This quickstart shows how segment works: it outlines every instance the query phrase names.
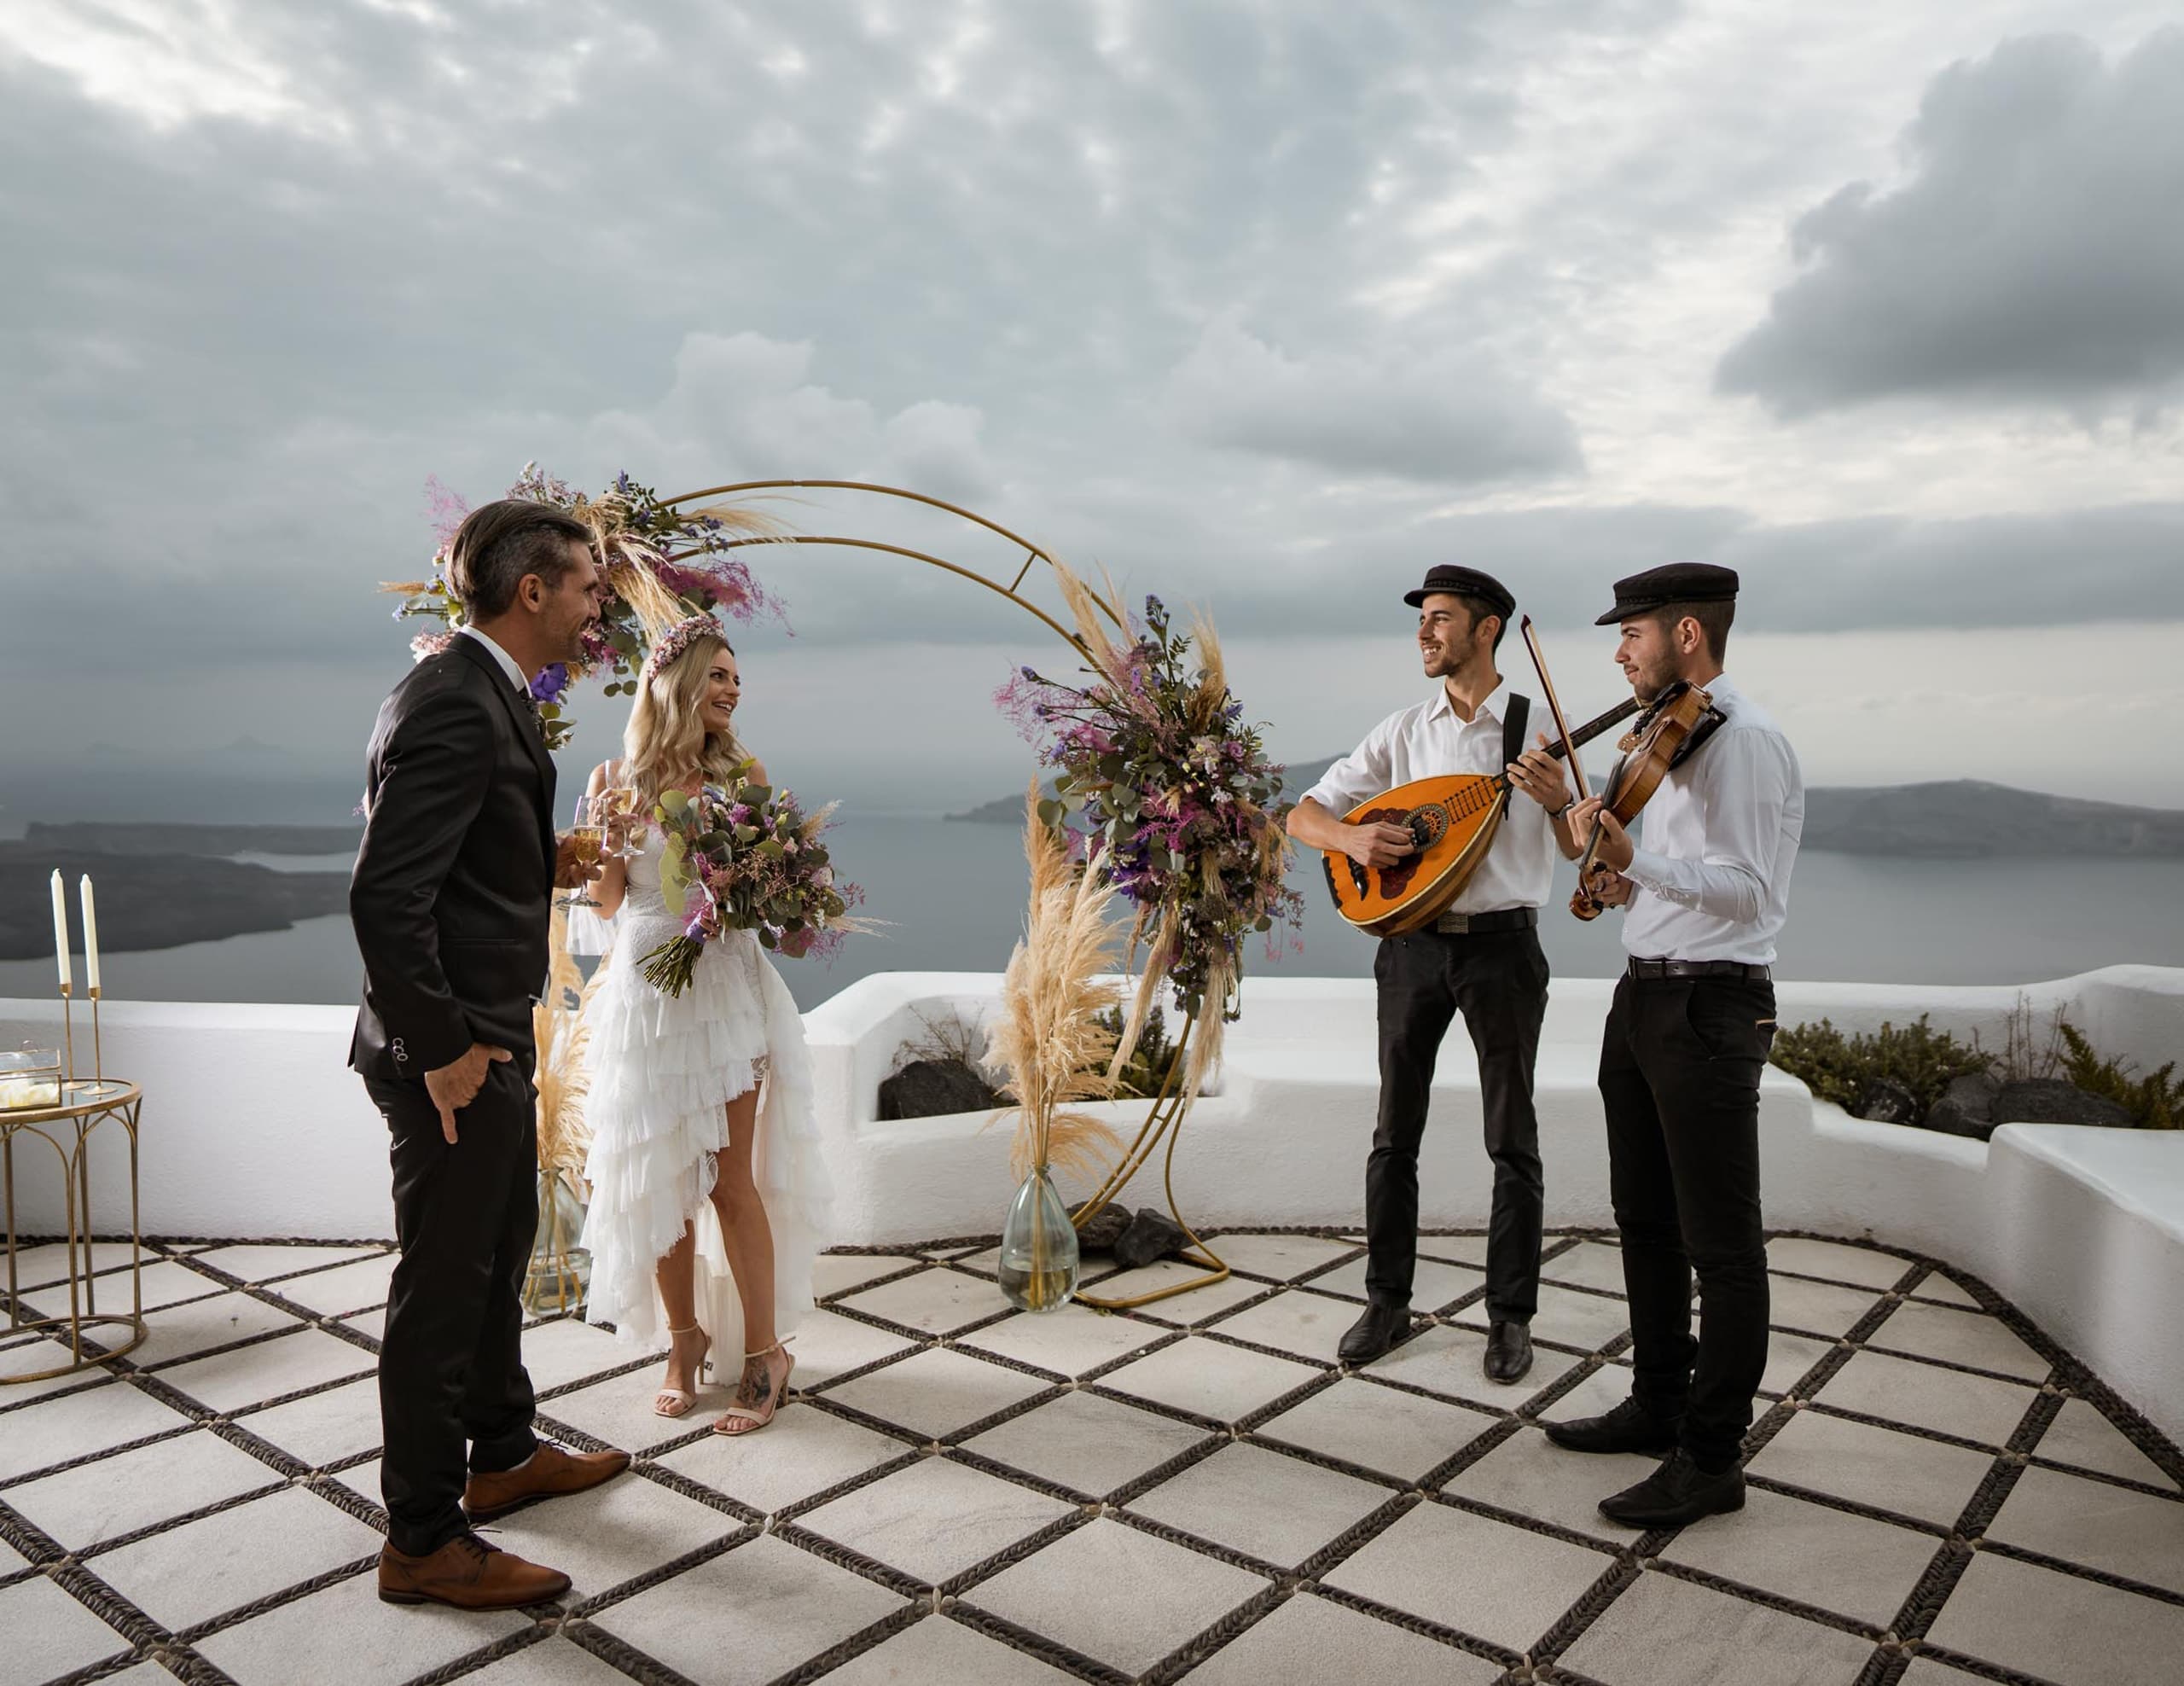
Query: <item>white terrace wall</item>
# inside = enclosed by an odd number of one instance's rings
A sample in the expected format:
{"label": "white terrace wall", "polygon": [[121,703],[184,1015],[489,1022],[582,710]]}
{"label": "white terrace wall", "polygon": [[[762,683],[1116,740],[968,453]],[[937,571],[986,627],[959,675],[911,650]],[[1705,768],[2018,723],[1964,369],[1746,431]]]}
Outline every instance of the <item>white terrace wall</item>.
{"label": "white terrace wall", "polygon": [[[1984,1276],[2173,1434],[2184,1434],[2184,1340],[2173,1308],[2184,1302],[2184,1134],[2008,1125],[1989,1144],[1851,1119],[1770,1068],[1761,1096],[1767,1211],[1772,1224],[1911,1247]],[[145,1086],[141,1173],[143,1230],[160,1235],[363,1237],[391,1234],[383,1126],[344,1064],[351,1011],[338,1007],[111,1003],[105,1015],[106,1067]],[[1210,1224],[1356,1224],[1376,1099],[1372,985],[1364,980],[1252,979],[1221,1077],[1192,1113],[1176,1163],[1176,1188],[1187,1215]],[[981,1114],[877,1123],[876,1091],[903,1044],[948,1014],[975,1026],[992,1013],[999,979],[985,974],[892,974],[868,977],[807,1015],[822,1119],[838,1183],[837,1241],[875,1244],[997,1230],[1010,1193],[1005,1142]],[[1610,1224],[1603,1127],[1593,1076],[1610,982],[1557,980],[1537,1068],[1550,1222]],[[2184,970],[2129,966],[2025,988],[2037,1015],[2061,1005],[2103,1049],[2152,1067],[2184,1054]],[[2019,990],[1788,983],[1779,992],[1785,1024],[1827,1017],[1850,1030],[1929,1015],[1934,1026],[2000,1047]],[[1490,1190],[1470,1051],[1456,1036],[1442,1059],[1421,1170],[1423,1221],[1440,1224],[1483,1224]],[[55,1234],[63,1214],[53,1154],[26,1137],[15,1147],[16,1224],[20,1233]],[[102,1233],[125,1227],[125,1141],[109,1125],[94,1140],[93,1221]],[[58,1034],[58,1002],[0,1002],[0,1047]],[[1132,1198],[1156,1199],[1157,1166]],[[1117,1106],[1112,1116],[1134,1128],[1138,1109]]]}

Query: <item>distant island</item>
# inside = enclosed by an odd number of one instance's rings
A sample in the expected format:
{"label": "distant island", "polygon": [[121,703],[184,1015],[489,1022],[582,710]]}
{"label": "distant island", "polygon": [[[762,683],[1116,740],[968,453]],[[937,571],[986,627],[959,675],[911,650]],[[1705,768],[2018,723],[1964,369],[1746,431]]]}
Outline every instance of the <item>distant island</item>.
{"label": "distant island", "polygon": [[[1960,780],[1869,788],[1820,787],[1809,788],[1803,846],[1808,850],[1862,855],[1963,859],[2039,857],[2184,858],[2184,812],[2066,798],[1981,781]],[[1022,797],[1002,798],[946,818],[970,823],[1021,824],[1024,810]],[[1337,757],[1291,766],[1285,780],[1286,790],[1299,794],[1315,784]]]}
{"label": "distant island", "polygon": [[[0,959],[31,959],[51,955],[54,943],[48,880],[56,868],[63,873],[73,924],[78,876],[88,873],[96,882],[102,951],[109,953],[168,948],[246,933],[285,930],[299,921],[346,911],[349,877],[346,872],[282,872],[209,854],[177,852],[177,834],[206,833],[217,840],[200,846],[223,846],[236,834],[279,833],[293,845],[295,834],[340,829],[305,827],[33,827],[21,841],[0,842]],[[356,834],[342,833],[345,840],[329,844],[312,836],[308,848],[270,848],[255,835],[228,851],[325,854],[355,846]],[[57,834],[110,831],[132,833],[125,848],[98,849],[57,841]],[[139,839],[151,839],[149,848],[136,846]]]}

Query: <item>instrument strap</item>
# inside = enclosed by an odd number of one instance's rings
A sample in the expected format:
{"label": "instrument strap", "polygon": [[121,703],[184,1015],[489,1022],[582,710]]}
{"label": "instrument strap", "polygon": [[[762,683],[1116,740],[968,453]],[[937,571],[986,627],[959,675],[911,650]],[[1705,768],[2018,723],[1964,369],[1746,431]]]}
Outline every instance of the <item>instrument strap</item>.
{"label": "instrument strap", "polygon": [[[1529,718],[1530,700],[1523,695],[1512,692],[1507,700],[1507,708],[1504,720],[1502,753],[1504,767],[1519,760],[1525,752],[1526,730]],[[1505,805],[1508,799],[1510,792],[1505,789],[1503,795]]]}

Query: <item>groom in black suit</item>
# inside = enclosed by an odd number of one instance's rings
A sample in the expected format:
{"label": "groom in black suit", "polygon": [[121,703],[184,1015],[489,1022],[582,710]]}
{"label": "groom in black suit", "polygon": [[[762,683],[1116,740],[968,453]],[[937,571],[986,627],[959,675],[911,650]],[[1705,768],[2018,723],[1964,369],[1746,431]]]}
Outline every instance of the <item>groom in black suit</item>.
{"label": "groom in black suit", "polygon": [[532,676],[553,663],[576,660],[605,595],[584,526],[559,510],[510,499],[473,511],[455,537],[446,573],[467,620],[447,649],[418,662],[381,706],[369,751],[366,827],[349,898],[366,984],[349,1058],[390,1128],[395,1223],[400,1248],[381,1341],[382,1486],[390,1530],[378,1573],[382,1600],[488,1610],[548,1601],[568,1590],[568,1577],[486,1545],[471,1526],[526,1499],[595,1486],[627,1466],[624,1453],[572,1455],[533,1437],[534,1393],[520,1358],[521,1288],[537,1219],[532,1007],[547,977],[550,892],[590,878],[553,831],[555,772],[528,687]]}

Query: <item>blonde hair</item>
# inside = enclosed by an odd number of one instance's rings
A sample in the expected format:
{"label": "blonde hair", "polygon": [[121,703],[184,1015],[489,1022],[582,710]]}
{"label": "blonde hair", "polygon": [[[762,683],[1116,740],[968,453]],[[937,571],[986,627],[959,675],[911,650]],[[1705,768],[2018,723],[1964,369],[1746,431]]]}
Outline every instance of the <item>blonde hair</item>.
{"label": "blonde hair", "polygon": [[710,783],[723,783],[750,756],[733,730],[708,732],[700,716],[700,705],[715,652],[735,653],[723,637],[700,634],[673,660],[642,677],[625,731],[620,776],[648,803],[656,801],[664,790],[686,784],[694,777]]}

